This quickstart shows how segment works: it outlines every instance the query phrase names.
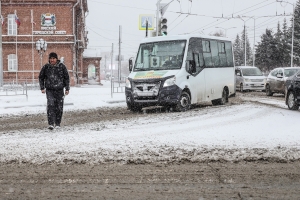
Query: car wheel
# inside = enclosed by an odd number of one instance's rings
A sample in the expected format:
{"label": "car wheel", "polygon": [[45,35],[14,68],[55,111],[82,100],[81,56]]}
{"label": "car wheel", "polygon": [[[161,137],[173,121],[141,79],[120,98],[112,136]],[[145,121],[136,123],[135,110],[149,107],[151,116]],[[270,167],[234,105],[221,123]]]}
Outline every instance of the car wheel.
{"label": "car wheel", "polygon": [[191,101],[190,96],[188,93],[183,91],[177,104],[175,108],[175,110],[179,112],[183,112],[189,110],[191,105]]}
{"label": "car wheel", "polygon": [[268,96],[272,96],[273,94],[271,91],[270,86],[268,85],[266,85],[266,90],[265,88],[266,92],[267,97]]}
{"label": "car wheel", "polygon": [[243,84],[241,82],[240,87],[240,92],[241,92],[245,91],[243,89]]}
{"label": "car wheel", "polygon": [[299,108],[299,106],[297,102],[296,103],[296,98],[293,92],[291,91],[289,91],[287,95],[287,104],[289,109],[292,110],[298,110]]}

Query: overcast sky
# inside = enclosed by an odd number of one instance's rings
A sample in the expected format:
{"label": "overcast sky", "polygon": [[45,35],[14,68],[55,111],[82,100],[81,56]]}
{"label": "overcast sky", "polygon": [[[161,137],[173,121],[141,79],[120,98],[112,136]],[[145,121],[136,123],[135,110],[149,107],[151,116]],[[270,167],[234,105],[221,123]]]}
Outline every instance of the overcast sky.
{"label": "overcast sky", "polygon": [[[164,15],[168,21],[168,35],[194,33],[210,34],[222,30],[230,39],[234,40],[237,34],[241,34],[245,22],[251,46],[253,46],[255,32],[255,43],[259,42],[260,37],[267,27],[276,31],[278,21],[282,22],[285,17],[288,22],[288,26],[291,26],[290,20],[292,16],[282,16],[285,15],[291,15],[293,11],[293,4],[296,5],[297,0],[287,0],[281,3],[274,0],[192,0],[163,0],[160,2],[166,4],[170,3]],[[122,36],[121,53],[127,61],[131,57],[135,57],[141,39],[145,37],[145,31],[139,29],[139,15],[154,15],[156,18],[156,6],[157,0],[88,0],[88,5],[89,11],[86,22],[88,33],[89,42],[88,49],[84,52],[87,54],[93,54],[97,56],[103,56],[103,52],[110,52],[112,48],[112,44],[114,44],[114,55],[118,54],[119,32],[119,26],[122,26]],[[241,20],[238,16],[242,16]]]}

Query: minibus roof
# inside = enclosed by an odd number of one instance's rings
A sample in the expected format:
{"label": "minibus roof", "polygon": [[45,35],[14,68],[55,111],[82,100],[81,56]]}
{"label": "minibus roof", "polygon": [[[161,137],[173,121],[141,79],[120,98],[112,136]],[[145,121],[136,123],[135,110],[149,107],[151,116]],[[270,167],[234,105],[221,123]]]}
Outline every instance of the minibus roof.
{"label": "minibus roof", "polygon": [[187,40],[193,37],[195,37],[207,39],[212,39],[224,41],[232,41],[228,38],[224,37],[211,36],[199,34],[188,34],[184,35],[177,35],[163,36],[153,37],[143,38],[145,39],[141,40],[141,43],[147,43],[161,41],[179,40]]}

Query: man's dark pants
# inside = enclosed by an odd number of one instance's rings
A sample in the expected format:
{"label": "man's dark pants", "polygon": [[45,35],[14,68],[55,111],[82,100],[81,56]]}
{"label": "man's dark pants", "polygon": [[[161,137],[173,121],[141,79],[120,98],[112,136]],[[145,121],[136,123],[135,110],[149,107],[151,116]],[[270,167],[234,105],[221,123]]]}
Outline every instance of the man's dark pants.
{"label": "man's dark pants", "polygon": [[46,89],[47,103],[47,111],[48,123],[49,125],[53,125],[60,126],[61,121],[63,112],[64,98],[64,90],[54,90]]}

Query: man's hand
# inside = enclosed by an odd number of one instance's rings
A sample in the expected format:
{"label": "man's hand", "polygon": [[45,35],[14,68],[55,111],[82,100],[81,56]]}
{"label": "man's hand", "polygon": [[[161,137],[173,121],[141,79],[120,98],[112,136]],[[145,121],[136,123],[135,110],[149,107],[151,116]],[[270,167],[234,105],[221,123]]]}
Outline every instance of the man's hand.
{"label": "man's hand", "polygon": [[65,93],[65,95],[68,95],[69,94],[69,90],[66,90]]}
{"label": "man's hand", "polygon": [[43,93],[44,94],[45,93],[45,89],[40,91]]}

